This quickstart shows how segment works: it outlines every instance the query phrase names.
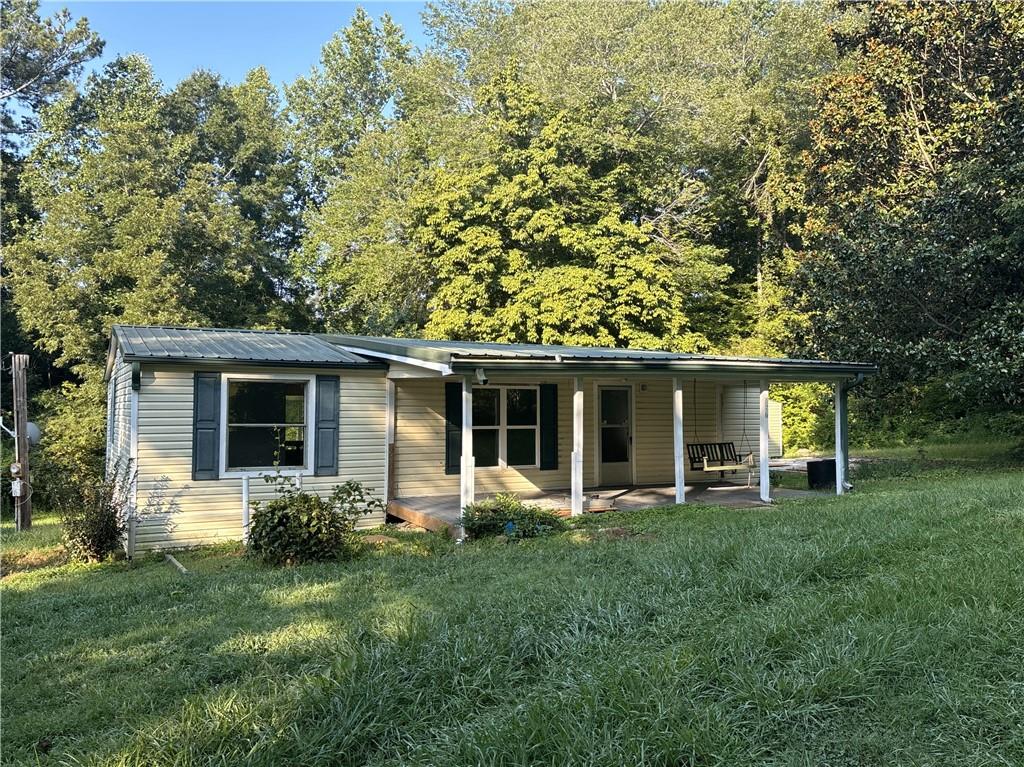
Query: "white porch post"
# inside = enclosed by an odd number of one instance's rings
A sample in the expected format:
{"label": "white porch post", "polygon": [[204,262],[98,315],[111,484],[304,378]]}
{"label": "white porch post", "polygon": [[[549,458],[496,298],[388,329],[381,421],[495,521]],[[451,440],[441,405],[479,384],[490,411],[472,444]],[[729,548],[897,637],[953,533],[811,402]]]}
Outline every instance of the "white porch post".
{"label": "white porch post", "polygon": [[571,514],[575,516],[583,514],[583,429],[584,391],[581,377],[577,376],[574,380],[573,403],[573,449],[571,457]]}
{"label": "white porch post", "polygon": [[760,433],[759,438],[759,485],[760,499],[764,502],[770,502],[771,498],[770,491],[770,483],[769,450],[770,443],[769,436],[769,410],[768,406],[769,396],[768,381],[761,378],[760,383],[759,410]]}
{"label": "white porch post", "polygon": [[685,503],[684,423],[683,418],[683,390],[681,378],[673,376],[673,426],[674,446],[675,500],[677,504]]}
{"label": "white porch post", "polygon": [[464,532],[461,522],[465,507],[473,503],[475,499],[475,461],[473,455],[472,390],[472,379],[468,376],[463,379],[462,390],[462,438],[461,442],[462,450],[460,474],[460,524],[458,534],[460,541],[464,536]]}
{"label": "white porch post", "polygon": [[835,412],[835,436],[836,448],[835,453],[836,475],[836,494],[841,495],[845,493],[846,475],[846,460],[847,399],[844,382],[840,381],[835,384],[834,406]]}

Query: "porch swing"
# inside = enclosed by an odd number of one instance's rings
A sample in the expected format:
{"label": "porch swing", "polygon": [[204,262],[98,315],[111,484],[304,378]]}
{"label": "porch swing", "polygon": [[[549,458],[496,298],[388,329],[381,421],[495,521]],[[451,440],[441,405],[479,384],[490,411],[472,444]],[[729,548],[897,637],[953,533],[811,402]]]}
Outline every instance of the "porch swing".
{"label": "porch swing", "polygon": [[[747,470],[747,487],[751,486],[755,463],[753,453],[750,449],[750,441],[747,435],[746,413],[749,388],[745,379],[743,385],[743,411],[741,439],[747,451],[745,457],[741,459],[737,452],[736,444],[732,442],[709,442],[701,441],[697,424],[695,423],[696,442],[687,444],[687,450],[691,470],[712,473],[717,472],[722,480],[727,472],[734,474],[738,471]],[[696,387],[697,382],[695,377],[693,383],[693,402],[695,408],[697,400]]]}

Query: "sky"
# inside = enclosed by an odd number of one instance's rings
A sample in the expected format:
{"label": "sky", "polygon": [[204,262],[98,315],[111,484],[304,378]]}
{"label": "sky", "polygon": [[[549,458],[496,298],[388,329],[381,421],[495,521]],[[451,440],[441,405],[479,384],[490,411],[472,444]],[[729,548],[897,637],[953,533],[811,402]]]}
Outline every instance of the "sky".
{"label": "sky", "polygon": [[102,56],[91,68],[99,68],[120,54],[142,53],[150,60],[157,76],[168,89],[199,67],[220,73],[226,81],[238,84],[249,70],[262,64],[269,71],[272,81],[279,85],[292,82],[298,75],[306,75],[318,61],[321,47],[337,31],[346,25],[359,4],[376,19],[386,12],[404,28],[409,39],[418,47],[427,43],[420,18],[425,2],[251,2],[235,0],[218,2],[169,2],[69,0],[58,1],[42,0],[40,13],[47,16],[66,6],[74,17],[87,17],[91,27],[107,42]]}

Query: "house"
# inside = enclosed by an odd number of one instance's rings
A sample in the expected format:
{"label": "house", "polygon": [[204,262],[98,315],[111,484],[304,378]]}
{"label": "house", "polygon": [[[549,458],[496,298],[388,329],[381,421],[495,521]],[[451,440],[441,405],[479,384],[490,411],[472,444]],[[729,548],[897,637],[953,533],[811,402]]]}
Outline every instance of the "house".
{"label": "house", "polygon": [[[128,550],[164,548],[243,538],[252,502],[274,496],[266,475],[286,475],[304,489],[326,494],[339,482],[357,479],[404,518],[457,526],[460,509],[475,499],[502,491],[551,498],[576,515],[598,500],[595,487],[635,493],[647,504],[686,501],[686,494],[726,475],[705,459],[713,444],[735,445],[736,455],[723,461],[734,464],[748,454],[761,501],[771,500],[768,459],[772,452],[768,387],[772,382],[819,381],[835,385],[838,445],[837,492],[845,491],[846,391],[878,370],[871,364],[784,359],[734,358],[652,351],[517,344],[479,343],[264,331],[116,325],[113,329],[108,356],[108,467],[132,466]],[[728,479],[745,481],[745,464],[731,468]],[[367,526],[384,522],[381,514],[363,519]]]}

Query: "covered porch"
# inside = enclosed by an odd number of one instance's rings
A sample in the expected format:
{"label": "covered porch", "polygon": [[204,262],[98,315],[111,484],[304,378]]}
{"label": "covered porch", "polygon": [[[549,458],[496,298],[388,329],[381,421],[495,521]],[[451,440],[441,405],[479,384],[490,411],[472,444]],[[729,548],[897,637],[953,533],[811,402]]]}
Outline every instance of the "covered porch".
{"label": "covered porch", "polygon": [[[776,380],[795,380],[789,376],[807,376],[807,371],[773,370],[777,377],[756,377],[749,385],[744,363],[737,361],[733,376],[742,381],[743,401],[738,417],[743,423],[745,450],[722,437],[721,415],[718,438],[695,443],[689,439],[685,420],[695,416],[697,376],[656,376],[650,370],[630,371],[621,385],[600,385],[609,379],[578,375],[570,378],[571,446],[568,464],[569,486],[516,493],[525,500],[530,499],[572,516],[595,510],[630,509],[695,502],[734,506],[768,505],[777,497],[800,492],[772,489],[770,479],[771,453],[769,387]],[[393,505],[399,517],[419,515],[442,520],[462,534],[459,522],[460,510],[495,491],[478,492],[479,467],[474,448],[474,394],[491,373],[481,366],[455,384],[450,409],[457,413],[459,496],[398,497]],[[635,400],[630,393],[639,389],[657,395],[659,412],[652,423],[665,437],[658,452],[647,457],[665,465],[666,474],[675,480],[670,484],[639,484],[634,437],[644,437],[634,424]],[[836,454],[835,494],[847,492],[847,403],[848,393],[863,377],[831,379],[834,387]],[[628,460],[625,472],[612,474],[606,453],[617,432]],[[625,392],[621,428],[614,418],[618,407],[607,408],[606,395]],[[747,438],[746,419],[748,408],[753,422],[753,440]],[[692,383],[695,389],[692,404],[686,403],[685,390]],[[752,400],[747,406],[747,390],[752,390]],[[653,386],[658,380],[667,385],[662,388]],[[586,444],[586,435],[598,444]],[[718,473],[719,481],[706,481]],[[692,481],[695,474],[705,481]]]}
{"label": "covered porch", "polygon": [[[460,519],[460,498],[457,494],[417,496],[393,498],[388,505],[388,514],[404,521],[429,530],[458,534]],[[676,489],[674,485],[655,485],[651,486],[631,486],[585,490],[582,513],[600,513],[616,511],[630,511],[676,504]],[[687,483],[685,490],[687,503],[734,508],[753,508],[771,505],[761,499],[758,486],[724,481]],[[572,514],[572,489],[516,493],[522,500],[567,516]],[[773,498],[793,499],[821,495],[814,491],[777,488],[772,493]]]}
{"label": "covered porch", "polygon": [[499,493],[511,493],[575,516],[599,507],[627,509],[693,502],[735,505],[766,505],[773,501],[769,464],[772,453],[770,385],[806,381],[828,383],[835,391],[836,491],[839,495],[847,491],[846,468],[847,395],[850,390],[878,369],[866,363],[700,355],[629,349],[331,336],[342,348],[388,362],[388,499],[394,515],[425,526],[455,527],[461,539],[460,514],[468,505]]}

